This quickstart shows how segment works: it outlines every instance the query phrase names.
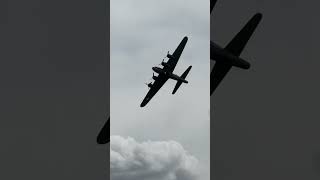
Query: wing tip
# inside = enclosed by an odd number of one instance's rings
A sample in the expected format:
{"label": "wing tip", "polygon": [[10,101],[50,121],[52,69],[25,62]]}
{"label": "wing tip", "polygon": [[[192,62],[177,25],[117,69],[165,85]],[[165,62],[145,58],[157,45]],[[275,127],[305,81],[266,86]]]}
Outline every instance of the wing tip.
{"label": "wing tip", "polygon": [[146,104],[147,103],[143,102],[140,104],[140,107],[144,107]]}
{"label": "wing tip", "polygon": [[254,19],[256,19],[256,21],[260,21],[263,17],[263,14],[259,12],[255,14],[253,18]]}
{"label": "wing tip", "polygon": [[107,122],[105,123],[103,127],[100,131],[96,139],[97,144],[106,144],[110,142],[110,117],[109,117]]}
{"label": "wing tip", "polygon": [[183,40],[186,41],[188,40],[188,36],[184,36]]}

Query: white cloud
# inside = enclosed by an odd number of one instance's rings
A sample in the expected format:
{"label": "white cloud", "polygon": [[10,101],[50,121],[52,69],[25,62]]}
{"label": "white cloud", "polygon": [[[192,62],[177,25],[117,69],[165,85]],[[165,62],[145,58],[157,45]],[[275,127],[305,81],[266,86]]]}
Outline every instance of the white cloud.
{"label": "white cloud", "polygon": [[187,152],[177,141],[147,141],[139,143],[134,139],[130,137],[126,138],[119,136],[111,136],[110,147],[110,166],[111,174],[110,176],[111,180],[194,180],[197,178],[198,170],[198,160]]}

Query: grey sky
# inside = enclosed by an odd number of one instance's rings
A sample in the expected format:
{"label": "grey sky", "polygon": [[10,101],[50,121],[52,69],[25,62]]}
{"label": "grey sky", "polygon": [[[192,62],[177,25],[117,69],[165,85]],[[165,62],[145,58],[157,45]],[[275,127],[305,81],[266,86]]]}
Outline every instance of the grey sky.
{"label": "grey sky", "polygon": [[[210,70],[209,65],[209,2],[192,0],[160,1],[153,0],[135,1],[113,1],[111,3],[111,79],[111,110],[111,135],[129,136],[134,138],[139,142],[150,141],[166,141],[173,140],[179,142],[188,152],[199,160],[201,174],[200,179],[209,179],[209,123],[209,74]],[[180,75],[189,65],[193,66],[187,78],[189,84],[181,86],[174,97],[171,93],[176,82],[170,80],[163,86],[145,108],[138,107],[149,89],[144,85],[152,76],[151,67],[159,64],[168,51],[173,52],[184,36],[188,36],[189,40],[176,67],[174,73]]]}

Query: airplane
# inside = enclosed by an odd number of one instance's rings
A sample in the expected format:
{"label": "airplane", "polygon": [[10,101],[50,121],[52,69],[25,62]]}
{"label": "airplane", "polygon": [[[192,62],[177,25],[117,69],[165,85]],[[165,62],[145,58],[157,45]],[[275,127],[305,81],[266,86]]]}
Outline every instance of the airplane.
{"label": "airplane", "polygon": [[99,133],[97,137],[97,143],[100,144],[105,144],[110,142],[110,117],[109,117],[107,122],[105,123],[103,127]]}
{"label": "airplane", "polygon": [[[247,23],[242,29],[229,43],[225,48],[223,48],[210,40],[210,59],[216,61],[210,75],[210,94],[212,95],[220,83],[232,67],[233,66],[243,69],[250,69],[250,63],[240,57],[241,53],[245,47],[248,41],[257,27],[262,18],[262,13],[256,13]],[[210,0],[210,12],[212,15],[212,11],[217,1],[218,0]]]}
{"label": "airplane", "polygon": [[157,73],[158,73],[158,77],[153,74],[152,78],[155,82],[146,84],[150,89],[140,105],[140,107],[144,107],[152,98],[165,83],[168,79],[172,79],[177,81],[177,82],[172,93],[173,94],[175,94],[178,89],[181,85],[183,83],[188,83],[187,79],[186,81],[185,79],[192,67],[193,66],[189,66],[181,76],[180,76],[173,74],[173,72],[178,61],[186,44],[189,38],[185,36],[176,49],[172,55],[168,52],[166,57],[169,58],[167,62],[162,61],[160,65],[164,66],[162,67],[164,68],[156,67],[152,67],[152,70]]}

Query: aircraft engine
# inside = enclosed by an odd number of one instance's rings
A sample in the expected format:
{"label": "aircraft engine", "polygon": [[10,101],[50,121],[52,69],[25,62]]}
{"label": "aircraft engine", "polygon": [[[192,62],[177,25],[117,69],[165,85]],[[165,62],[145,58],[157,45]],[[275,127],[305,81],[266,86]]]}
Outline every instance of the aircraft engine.
{"label": "aircraft engine", "polygon": [[153,76],[152,78],[153,80],[157,80],[159,78],[157,76]]}
{"label": "aircraft engine", "polygon": [[174,56],[169,53],[169,50],[167,53],[167,57],[170,58],[174,58]]}
{"label": "aircraft engine", "polygon": [[166,62],[162,62],[161,65],[165,67],[168,66]]}
{"label": "aircraft engine", "polygon": [[169,58],[174,58],[174,56],[168,53],[167,56]]}
{"label": "aircraft engine", "polygon": [[155,76],[153,72],[153,74],[152,79],[155,80],[159,79],[158,78],[158,76]]}

